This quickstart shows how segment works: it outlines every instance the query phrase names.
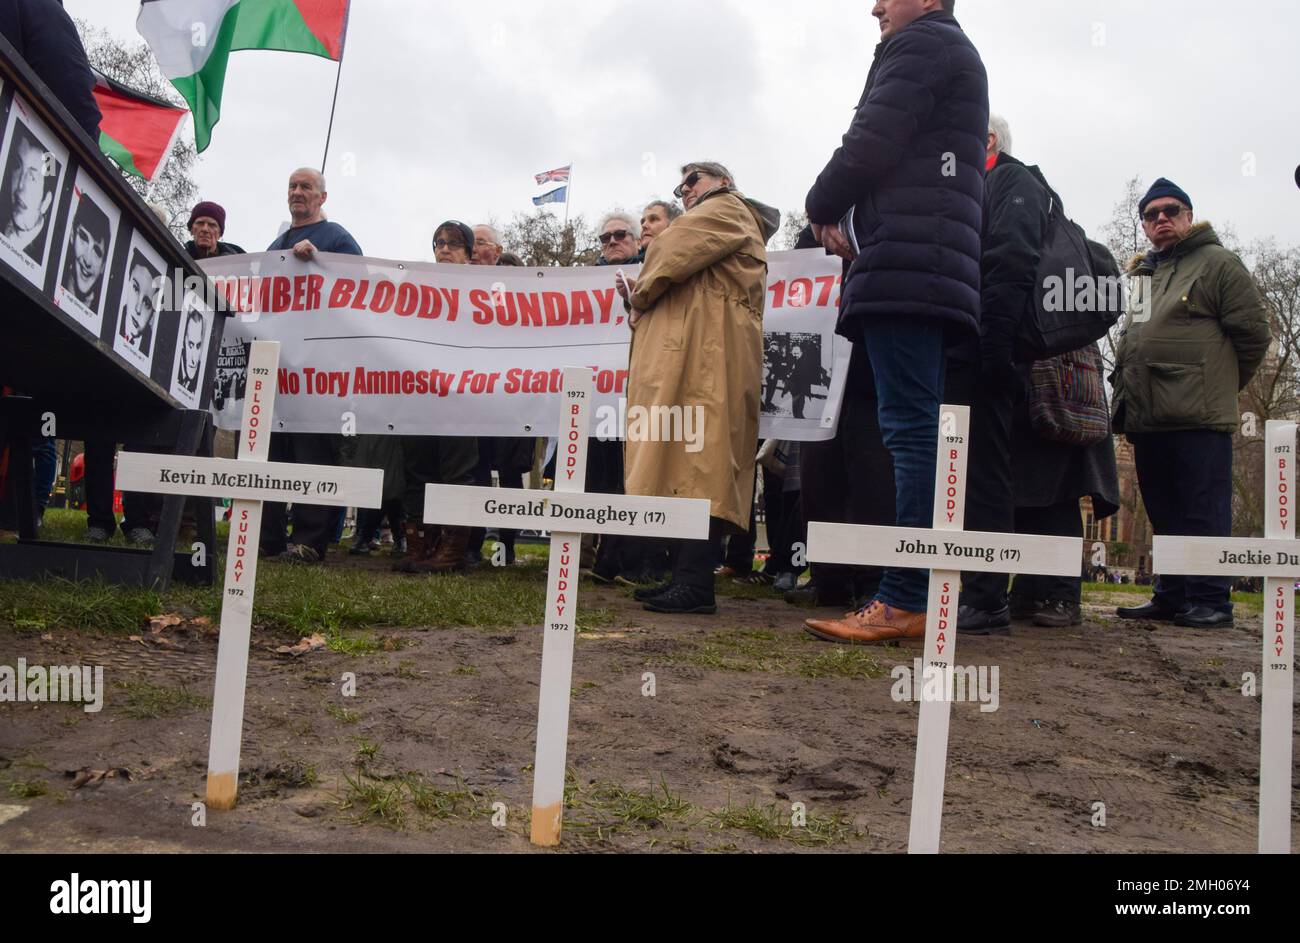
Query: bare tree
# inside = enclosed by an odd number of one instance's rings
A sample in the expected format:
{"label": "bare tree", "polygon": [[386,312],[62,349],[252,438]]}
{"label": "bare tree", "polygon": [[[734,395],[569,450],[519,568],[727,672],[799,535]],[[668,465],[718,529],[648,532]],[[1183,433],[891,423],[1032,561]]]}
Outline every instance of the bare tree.
{"label": "bare tree", "polygon": [[1300,247],[1279,248],[1275,240],[1270,238],[1252,243],[1243,254],[1267,307],[1272,341],[1266,359],[1239,397],[1243,421],[1234,436],[1233,501],[1234,534],[1257,535],[1263,531],[1264,459],[1264,423],[1271,419],[1300,419]]}
{"label": "bare tree", "polygon": [[595,232],[582,215],[571,217],[567,227],[553,214],[540,210],[530,214],[517,213],[504,231],[503,238],[506,249],[516,253],[528,267],[562,267],[594,264],[599,256],[599,243]]}
{"label": "bare tree", "polygon": [[[91,65],[105,75],[142,93],[187,109],[187,105],[158,69],[155,58],[145,42],[125,43],[108,32],[78,19],[77,25]],[[160,204],[166,209],[171,230],[181,242],[189,238],[185,228],[191,208],[198,199],[198,187],[192,176],[197,156],[191,134],[181,134],[174,143],[163,173],[152,183],[123,172],[124,179],[147,201]]]}
{"label": "bare tree", "polygon": [[[1126,182],[1123,196],[1114,204],[1111,217],[1102,230],[1104,242],[1114,258],[1121,274],[1125,274],[1135,257],[1149,248],[1142,227],[1138,204],[1144,192],[1140,177],[1135,175]],[[1118,342],[1124,327],[1125,317],[1121,318],[1098,342],[1103,364],[1103,374],[1109,374],[1115,367]]]}
{"label": "bare tree", "polygon": [[773,248],[777,250],[786,250],[794,248],[801,232],[809,223],[807,212],[793,211],[784,215],[780,229],[774,237]]}

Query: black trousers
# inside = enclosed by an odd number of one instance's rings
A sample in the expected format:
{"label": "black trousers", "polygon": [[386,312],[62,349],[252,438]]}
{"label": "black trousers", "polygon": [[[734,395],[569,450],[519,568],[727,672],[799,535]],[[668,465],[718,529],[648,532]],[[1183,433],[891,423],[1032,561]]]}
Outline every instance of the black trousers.
{"label": "black trousers", "polygon": [[[604,440],[592,437],[588,443],[587,466],[585,489],[586,493],[611,494],[623,494],[624,488],[623,441],[616,439]],[[593,567],[604,576],[611,577],[625,571],[624,552],[627,538],[620,535],[592,535],[596,545]]]}
{"label": "black trousers", "polygon": [[354,542],[358,544],[378,540],[383,520],[386,516],[390,527],[394,533],[394,538],[399,537],[404,518],[401,498],[395,498],[386,502],[379,508],[358,508],[356,529]]}
{"label": "black trousers", "polygon": [[[268,450],[268,461],[338,466],[340,457],[341,435],[328,433],[273,433]],[[323,560],[335,533],[339,508],[295,502],[292,510],[293,542],[311,547]],[[286,533],[289,516],[285,503],[268,502],[264,504],[260,542],[262,555],[274,555],[284,551],[289,540]]]}
{"label": "black trousers", "polygon": [[[755,486],[753,502],[751,508],[749,529],[744,533],[735,533],[728,537],[720,538],[717,543],[716,561],[737,571],[743,577],[752,571],[757,538],[756,527],[757,516],[754,514],[759,490]],[[755,483],[761,467],[756,465],[755,474]]]}
{"label": "black trousers", "polygon": [[[1078,500],[1074,499],[1044,508],[1016,508],[1014,533],[1083,538],[1083,523]],[[1061,601],[1078,605],[1081,599],[1081,579],[1077,576],[1066,577],[1032,574],[1017,574],[1012,584],[1010,594],[1028,601]],[[966,596],[965,573],[963,579],[962,598]]]}
{"label": "black trousers", "polygon": [[406,524],[424,525],[425,485],[430,483],[456,485],[474,485],[478,458],[478,439],[470,437],[425,436],[402,436],[405,489],[403,495],[403,511]]}
{"label": "black trousers", "polygon": [[[970,423],[964,525],[964,530],[1007,533],[1018,532],[1011,461],[1011,442],[1015,389],[981,382],[980,364],[954,361],[950,358],[945,381],[944,401],[948,404],[970,406]],[[960,604],[986,611],[998,610],[1006,605],[1008,573],[963,572]],[[1078,517],[1077,499],[1074,506]]]}
{"label": "black trousers", "polygon": [[804,567],[794,565],[795,544],[800,543],[806,545],[807,529],[803,514],[799,491],[783,491],[784,480],[765,468],[762,470],[767,534],[770,553],[765,572],[774,577],[786,572],[801,573]]}
{"label": "black trousers", "polygon": [[681,540],[677,542],[678,546],[673,571],[673,582],[712,593],[714,585],[714,562],[717,543],[726,531],[733,527],[720,518],[710,517],[708,538],[701,540]]}
{"label": "black trousers", "polygon": [[[1127,436],[1133,446],[1138,481],[1145,508],[1155,534],[1189,536],[1227,536],[1231,535],[1232,461],[1232,434],[1205,430],[1188,430],[1171,432],[1135,434]],[[1160,574],[1156,580],[1153,602],[1174,612],[1189,606],[1202,606],[1231,613],[1230,577],[1170,575]]]}
{"label": "black trousers", "polygon": [[[877,401],[850,383],[845,390],[836,438],[827,441],[802,443],[800,448],[801,500],[805,524],[812,521],[891,526],[896,522],[892,456],[884,444],[879,427]],[[812,563],[811,568],[813,582],[823,598],[867,599],[875,594],[883,574],[883,568],[837,564]]]}
{"label": "black trousers", "polygon": [[[118,525],[113,512],[115,442],[98,440],[84,442],[84,463],[88,527],[102,527],[111,537]],[[132,529],[143,527],[152,531],[156,529],[161,511],[162,495],[134,492],[123,492],[123,518],[121,525],[123,533],[129,533]]]}

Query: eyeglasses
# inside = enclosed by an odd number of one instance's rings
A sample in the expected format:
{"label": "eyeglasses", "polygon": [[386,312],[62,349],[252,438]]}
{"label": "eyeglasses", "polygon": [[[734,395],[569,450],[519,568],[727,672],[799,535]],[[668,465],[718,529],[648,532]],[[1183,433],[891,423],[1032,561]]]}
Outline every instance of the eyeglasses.
{"label": "eyeglasses", "polygon": [[694,171],[684,179],[682,183],[673,191],[675,197],[681,199],[686,188],[693,188],[698,182],[702,175],[702,171]]}
{"label": "eyeglasses", "polygon": [[608,245],[612,242],[622,241],[631,235],[630,231],[626,230],[615,230],[615,231],[604,233],[599,236],[600,245]]}
{"label": "eyeglasses", "polygon": [[463,242],[457,241],[451,241],[443,239],[438,239],[434,241],[434,248],[466,249],[466,248]]}
{"label": "eyeglasses", "polygon": [[1161,215],[1166,216],[1171,221],[1179,217],[1185,208],[1180,204],[1176,203],[1159,207],[1149,209],[1142,214],[1142,219],[1148,223],[1152,223],[1158,220]]}

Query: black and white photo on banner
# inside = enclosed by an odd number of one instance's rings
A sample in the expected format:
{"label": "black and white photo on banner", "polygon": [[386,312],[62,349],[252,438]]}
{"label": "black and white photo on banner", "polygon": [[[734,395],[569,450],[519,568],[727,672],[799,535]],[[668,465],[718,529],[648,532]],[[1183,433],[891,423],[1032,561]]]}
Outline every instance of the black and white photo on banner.
{"label": "black and white photo on banner", "polygon": [[121,212],[80,167],[77,173],[59,268],[60,276],[55,292],[55,303],[75,318],[95,339],[101,336],[108,278]]}
{"label": "black and white photo on banner", "polygon": [[204,306],[199,296],[191,292],[186,294],[179,322],[171,375],[170,394],[189,408],[197,408],[202,397],[201,381],[205,371],[213,313]]}
{"label": "black and white photo on banner", "polygon": [[764,337],[763,395],[761,412],[763,416],[780,416],[798,418],[819,418],[828,395],[831,378],[830,344],[823,348],[823,335],[815,332],[785,332],[768,330]]}
{"label": "black and white photo on banner", "polygon": [[68,163],[68,151],[51,132],[47,125],[34,115],[23,99],[15,93],[6,119],[3,140],[0,144],[0,165],[3,169],[3,178],[0,182],[0,257],[38,287],[44,288],[59,192]]}
{"label": "black and white photo on banner", "polygon": [[113,343],[114,350],[143,373],[150,374],[156,342],[159,310],[163,296],[162,277],[165,267],[161,257],[141,236],[138,231],[132,236],[116,319]]}

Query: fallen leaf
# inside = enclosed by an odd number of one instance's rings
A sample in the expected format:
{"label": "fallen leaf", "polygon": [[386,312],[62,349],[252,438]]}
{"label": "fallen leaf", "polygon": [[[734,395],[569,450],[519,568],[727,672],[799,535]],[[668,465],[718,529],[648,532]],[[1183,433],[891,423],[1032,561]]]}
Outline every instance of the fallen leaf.
{"label": "fallen leaf", "polygon": [[326,641],[323,635],[318,633],[302,639],[294,646],[280,646],[275,649],[277,654],[285,654],[297,657],[312,651],[325,647]]}
{"label": "fallen leaf", "polygon": [[130,771],[125,768],[112,768],[105,770],[98,770],[87,768],[72,770],[65,771],[65,778],[73,778],[70,789],[77,790],[85,786],[98,787],[107,779],[120,778],[128,781],[132,779]]}
{"label": "fallen leaf", "polygon": [[150,631],[156,634],[167,628],[181,624],[184,620],[180,615],[173,613],[166,614],[150,617],[149,624]]}

